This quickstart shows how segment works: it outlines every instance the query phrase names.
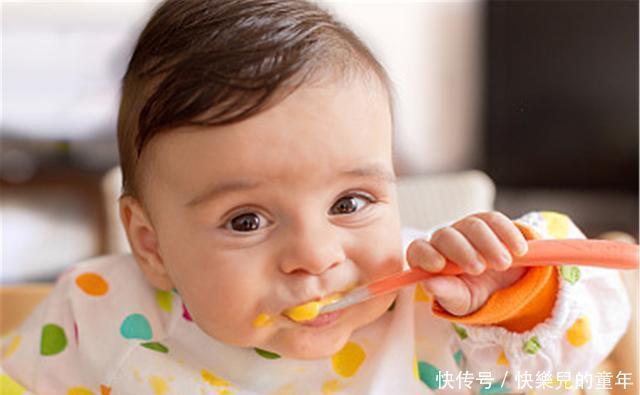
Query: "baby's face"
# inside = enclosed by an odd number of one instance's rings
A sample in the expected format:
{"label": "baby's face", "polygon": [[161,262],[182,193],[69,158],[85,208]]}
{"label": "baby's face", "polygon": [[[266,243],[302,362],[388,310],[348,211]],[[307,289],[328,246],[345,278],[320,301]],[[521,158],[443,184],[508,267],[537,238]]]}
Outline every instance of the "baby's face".
{"label": "baby's face", "polygon": [[[353,331],[375,320],[385,312],[392,302],[394,295],[387,295],[305,323],[296,323],[282,314],[285,309],[339,292],[401,270],[402,252],[391,151],[392,129],[387,97],[375,82],[351,81],[303,87],[274,107],[240,123],[208,129],[181,130],[159,136],[147,147],[149,176],[144,193],[156,233],[159,252],[173,285],[180,293],[194,321],[209,335],[223,342],[244,347],[257,347],[292,358],[318,358],[332,355],[344,345]],[[262,313],[272,318],[256,328],[254,321]]]}

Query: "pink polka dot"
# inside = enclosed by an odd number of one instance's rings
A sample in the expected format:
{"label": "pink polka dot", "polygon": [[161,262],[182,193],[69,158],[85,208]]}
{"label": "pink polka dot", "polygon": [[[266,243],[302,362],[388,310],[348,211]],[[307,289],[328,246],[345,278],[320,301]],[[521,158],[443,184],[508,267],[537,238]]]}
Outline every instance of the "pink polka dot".
{"label": "pink polka dot", "polygon": [[191,322],[192,320],[191,316],[189,312],[183,302],[182,306],[183,310],[183,318],[187,319],[186,320]]}

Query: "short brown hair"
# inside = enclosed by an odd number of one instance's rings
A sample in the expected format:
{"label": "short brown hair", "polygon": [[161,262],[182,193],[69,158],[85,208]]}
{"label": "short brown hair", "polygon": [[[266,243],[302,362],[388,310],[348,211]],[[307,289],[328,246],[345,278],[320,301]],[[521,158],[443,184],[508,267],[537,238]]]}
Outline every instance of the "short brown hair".
{"label": "short brown hair", "polygon": [[391,97],[391,86],[386,72],[363,42],[349,29],[315,4],[302,0],[167,0],[159,6],[140,35],[122,82],[122,94],[117,125],[120,162],[123,174],[123,195],[139,195],[136,173],[139,158],[148,142],[158,133],[185,125],[216,126],[234,123],[250,117],[277,103],[319,71],[336,70],[343,72],[358,70],[373,71]]}

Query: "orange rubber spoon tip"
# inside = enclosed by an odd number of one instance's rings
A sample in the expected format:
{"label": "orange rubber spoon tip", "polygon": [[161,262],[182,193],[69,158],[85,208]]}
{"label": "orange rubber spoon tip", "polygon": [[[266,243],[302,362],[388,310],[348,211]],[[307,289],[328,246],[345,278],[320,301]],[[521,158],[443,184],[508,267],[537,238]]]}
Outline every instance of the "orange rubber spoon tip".
{"label": "orange rubber spoon tip", "polygon": [[[528,251],[524,256],[513,256],[512,267],[554,266],[567,264],[629,270],[638,269],[640,250],[638,245],[607,240],[561,239],[557,240],[534,240],[528,241]],[[456,275],[464,273],[462,269],[452,261],[447,260],[446,264],[442,271],[437,273],[430,273],[422,269],[414,268],[379,279],[369,284],[355,288],[342,298],[331,304],[323,306],[320,310],[320,314],[336,311],[367,300],[402,288],[436,275]]]}

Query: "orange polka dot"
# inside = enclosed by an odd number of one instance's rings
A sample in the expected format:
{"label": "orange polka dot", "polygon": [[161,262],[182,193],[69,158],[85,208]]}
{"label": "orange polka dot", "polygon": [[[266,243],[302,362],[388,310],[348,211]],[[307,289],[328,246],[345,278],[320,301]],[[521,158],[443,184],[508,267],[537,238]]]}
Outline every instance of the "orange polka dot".
{"label": "orange polka dot", "polygon": [[85,387],[74,387],[69,389],[68,388],[67,395],[95,395],[92,391]]}
{"label": "orange polka dot", "polygon": [[86,273],[79,275],[76,279],[76,283],[80,289],[89,295],[96,296],[102,296],[108,292],[109,286],[105,279],[101,276],[95,273]]}
{"label": "orange polka dot", "polygon": [[103,385],[100,386],[101,395],[110,395],[111,393],[111,388],[107,386]]}

